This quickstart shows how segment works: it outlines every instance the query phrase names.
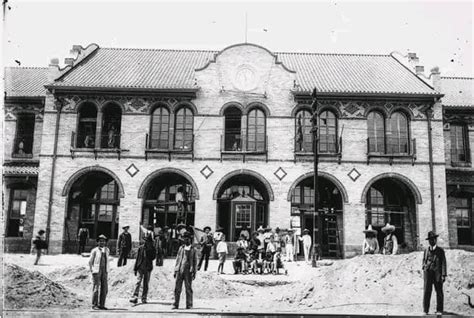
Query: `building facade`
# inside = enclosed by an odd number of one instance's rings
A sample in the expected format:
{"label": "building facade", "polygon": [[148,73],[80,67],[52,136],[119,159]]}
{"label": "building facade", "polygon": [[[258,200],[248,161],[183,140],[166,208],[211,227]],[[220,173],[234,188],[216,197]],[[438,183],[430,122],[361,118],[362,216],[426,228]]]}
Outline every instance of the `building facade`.
{"label": "building facade", "polygon": [[[11,96],[28,90],[17,73],[6,91],[6,133],[11,135],[5,143],[4,177],[13,178],[8,171],[29,164],[36,168],[34,177],[22,174],[20,182],[5,184],[9,203],[6,221],[7,249],[14,250],[13,241],[27,240],[40,229],[47,229],[51,253],[74,252],[78,226],[88,226],[92,239],[102,233],[114,240],[122,226],[129,225],[134,242],[139,242],[140,224],[172,227],[181,220],[197,228],[222,226],[228,240],[233,242],[244,225],[253,230],[259,227],[307,229],[319,235],[323,257],[349,257],[359,253],[365,227],[371,223],[377,230],[388,222],[394,224],[403,250],[414,250],[425,244],[424,235],[433,228],[441,235],[439,244],[456,247],[454,231],[464,237],[453,220],[465,217],[465,210],[448,207],[450,182],[445,155],[446,119],[439,93],[391,55],[276,53],[254,44],[237,44],[219,51],[153,50],[101,48],[93,44],[85,48],[75,45],[76,59],[66,59],[67,68],[59,69],[56,61],[43,71],[44,78],[36,81],[42,93],[35,104],[25,106]],[[313,155],[311,133],[312,101],[311,92],[317,88],[319,179],[319,211],[314,214]],[[32,125],[13,116],[29,107],[35,109],[34,143],[24,140],[22,147],[32,147],[32,159],[12,155],[19,146],[19,131],[32,131]],[[22,238],[15,238],[15,222],[24,224]],[[27,194],[15,184],[34,183]],[[432,78],[441,82],[438,72],[434,71]],[[472,184],[472,178],[459,186]],[[12,75],[20,69],[8,69]],[[21,208],[26,195],[25,212]],[[462,110],[472,111],[472,105]]]}

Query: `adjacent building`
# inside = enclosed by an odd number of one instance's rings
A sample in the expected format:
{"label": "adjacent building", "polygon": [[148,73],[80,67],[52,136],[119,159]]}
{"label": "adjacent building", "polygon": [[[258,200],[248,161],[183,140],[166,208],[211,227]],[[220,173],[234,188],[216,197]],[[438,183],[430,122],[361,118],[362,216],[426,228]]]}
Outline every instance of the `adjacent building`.
{"label": "adjacent building", "polygon": [[[104,234],[114,240],[122,226],[129,225],[134,241],[139,241],[140,224],[172,227],[181,220],[197,227],[223,227],[228,241],[235,241],[242,228],[253,230],[262,227],[316,231],[324,257],[349,257],[360,253],[364,227],[371,223],[378,230],[388,222],[394,225],[404,251],[419,249],[428,231],[434,228],[441,236],[440,245],[472,247],[472,203],[473,183],[470,146],[472,142],[473,108],[471,79],[443,79],[435,68],[432,72],[433,87],[392,55],[277,53],[257,45],[245,43],[230,46],[220,51],[128,49],[73,46],[76,59],[66,59],[66,67],[60,70],[57,59],[47,68],[6,68],[5,153],[6,251],[28,250],[32,234],[47,228],[51,253],[66,253],[75,251],[78,226],[88,227],[92,238]],[[317,92],[319,179],[319,211],[314,211],[313,161],[311,118],[313,114],[311,93],[315,87]],[[462,105],[441,102],[455,95],[459,85],[463,85]]]}

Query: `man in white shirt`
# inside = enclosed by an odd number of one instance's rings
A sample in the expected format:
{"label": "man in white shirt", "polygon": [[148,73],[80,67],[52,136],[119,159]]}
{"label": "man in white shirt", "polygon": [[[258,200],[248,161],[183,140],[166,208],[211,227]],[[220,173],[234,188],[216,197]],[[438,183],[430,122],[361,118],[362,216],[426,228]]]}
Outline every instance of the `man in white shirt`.
{"label": "man in white shirt", "polygon": [[304,252],[305,262],[309,264],[310,263],[309,256],[310,258],[310,253],[312,242],[311,236],[309,235],[309,231],[308,229],[304,229],[303,233],[305,234],[303,236],[298,239],[303,242],[303,248]]}

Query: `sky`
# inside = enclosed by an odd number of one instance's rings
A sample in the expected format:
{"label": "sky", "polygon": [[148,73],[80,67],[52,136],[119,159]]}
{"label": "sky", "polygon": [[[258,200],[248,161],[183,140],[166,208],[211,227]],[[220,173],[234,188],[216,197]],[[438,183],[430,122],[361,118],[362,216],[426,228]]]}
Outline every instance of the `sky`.
{"label": "sky", "polygon": [[275,52],[311,52],[334,53],[387,54],[395,51],[405,56],[409,52],[416,52],[427,74],[432,67],[439,66],[443,76],[464,76],[473,77],[473,1],[345,1],[241,2],[221,1],[217,2],[181,1],[168,2],[158,1],[21,1],[9,0],[4,10],[3,31],[3,65],[9,66],[47,66],[51,58],[59,58],[62,64],[65,57],[69,57],[72,45],[79,44],[85,47],[92,42],[102,47],[118,47],[220,50],[233,44],[247,42],[261,45]]}

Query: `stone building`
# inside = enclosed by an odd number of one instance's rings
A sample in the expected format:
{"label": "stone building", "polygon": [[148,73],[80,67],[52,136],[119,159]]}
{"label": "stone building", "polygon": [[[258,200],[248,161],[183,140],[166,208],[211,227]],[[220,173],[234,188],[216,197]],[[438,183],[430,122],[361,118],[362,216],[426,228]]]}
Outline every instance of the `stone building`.
{"label": "stone building", "polygon": [[[6,220],[7,249],[15,250],[14,242],[31,239],[32,233],[47,228],[51,253],[74,252],[78,225],[88,226],[92,238],[102,233],[114,240],[122,226],[129,225],[134,242],[139,240],[140,224],[172,227],[180,217],[197,228],[223,226],[228,241],[235,241],[243,225],[254,231],[258,226],[317,230],[323,255],[329,257],[349,257],[359,253],[365,227],[371,223],[377,230],[388,222],[394,224],[403,250],[414,250],[425,244],[425,234],[433,228],[440,233],[440,245],[456,245],[454,216],[466,213],[450,207],[448,220],[447,188],[452,183],[446,181],[445,142],[448,132],[443,120],[442,95],[392,55],[276,53],[254,44],[237,44],[218,51],[101,48],[92,43],[86,48],[73,46],[77,58],[65,60],[67,66],[62,70],[54,60],[48,69],[36,69],[43,77],[33,78],[25,68],[7,68],[6,108],[5,177],[32,184],[26,196],[26,212],[21,212],[23,192],[15,193],[15,181],[6,185],[8,212]],[[311,135],[311,92],[315,87],[317,91],[319,138],[319,212],[314,214],[313,158]],[[22,144],[33,149],[31,158],[13,156],[19,145],[18,131],[32,131],[32,125],[22,123],[20,113],[35,113],[34,141]],[[16,222],[25,224],[21,235],[14,230]],[[431,76],[435,84],[442,80],[436,69]],[[461,193],[467,183],[456,183],[455,190]],[[29,97],[32,86],[42,94]],[[32,167],[30,176],[22,172],[24,166]]]}

